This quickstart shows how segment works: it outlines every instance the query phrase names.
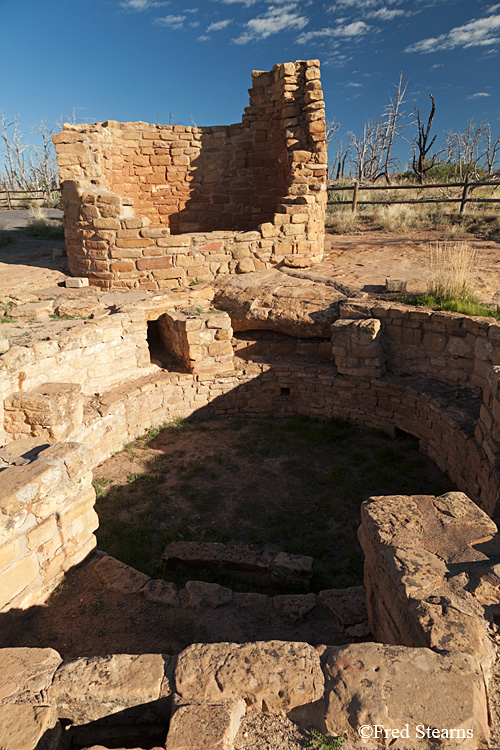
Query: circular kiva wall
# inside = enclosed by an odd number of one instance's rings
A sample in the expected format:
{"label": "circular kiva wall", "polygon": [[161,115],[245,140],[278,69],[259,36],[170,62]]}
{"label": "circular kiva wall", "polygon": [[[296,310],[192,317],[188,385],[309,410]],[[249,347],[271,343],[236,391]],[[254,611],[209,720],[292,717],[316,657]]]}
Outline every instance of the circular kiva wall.
{"label": "circular kiva wall", "polygon": [[[67,571],[95,547],[95,495],[91,486],[92,468],[149,428],[178,417],[247,414],[278,416],[305,414],[318,418],[341,417],[363,426],[393,433],[397,428],[418,437],[421,447],[475,503],[491,515],[497,502],[500,442],[500,326],[493,320],[417,309],[389,303],[343,300],[333,309],[333,324],[311,320],[304,334],[279,340],[253,341],[233,336],[232,324],[250,329],[257,324],[250,318],[243,322],[215,308],[195,290],[188,296],[151,297],[136,308],[124,308],[27,347],[14,346],[0,357],[0,444],[33,436],[53,446],[26,465],[13,465],[0,471],[2,555],[0,613],[42,603]],[[171,363],[168,371],[152,363],[148,330],[155,325],[159,341]],[[284,318],[278,314],[268,324],[279,338]]]}

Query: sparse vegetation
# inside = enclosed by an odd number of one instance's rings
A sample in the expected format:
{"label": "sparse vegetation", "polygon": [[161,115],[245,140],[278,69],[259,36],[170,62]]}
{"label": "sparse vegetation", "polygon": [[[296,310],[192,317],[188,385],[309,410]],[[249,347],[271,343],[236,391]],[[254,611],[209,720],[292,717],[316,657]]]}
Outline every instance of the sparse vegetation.
{"label": "sparse vegetation", "polygon": [[64,239],[64,229],[60,221],[48,218],[43,208],[37,207],[35,208],[30,208],[30,222],[27,226],[24,231],[30,236],[46,239]]}
{"label": "sparse vegetation", "polygon": [[329,739],[313,728],[310,733],[311,737],[307,746],[315,750],[341,750],[345,742],[345,737],[338,737]]}
{"label": "sparse vegetation", "polygon": [[12,302],[2,302],[0,305],[0,323],[10,323],[14,321],[14,318],[10,316],[10,312],[12,308]]}
{"label": "sparse vegetation", "polygon": [[13,241],[12,234],[4,230],[0,229],[0,248],[5,247]]}
{"label": "sparse vegetation", "polygon": [[430,246],[427,274],[428,278],[427,287],[428,294],[443,302],[450,301],[472,302],[476,300],[474,292],[475,288],[475,274],[476,252],[468,245],[464,243],[447,244],[437,243]]}
{"label": "sparse vegetation", "polygon": [[[99,548],[151,576],[172,580],[172,571],[164,568],[160,556],[169,542],[181,540],[248,544],[259,547],[270,544],[292,553],[313,556],[315,563],[313,590],[354,585],[362,583],[362,554],[357,538],[360,503],[370,495],[408,493],[438,494],[452,488],[450,482],[418,451],[418,445],[409,438],[394,440],[383,433],[361,430],[339,419],[320,421],[304,417],[283,420],[239,419],[209,423],[176,420],[148,441],[143,436],[101,467],[103,484],[97,486],[100,526],[97,533]],[[203,579],[237,588],[235,581],[211,571]],[[173,579],[182,586],[187,578],[180,570]]]}
{"label": "sparse vegetation", "polygon": [[473,248],[464,243],[444,244],[436,243],[430,247],[427,273],[428,278],[426,295],[398,295],[396,299],[407,304],[417,305],[474,316],[492,317],[500,321],[500,312],[494,306],[481,303],[475,294],[475,272],[476,254]]}
{"label": "sparse vegetation", "polygon": [[357,231],[359,227],[359,220],[357,215],[353,213],[350,208],[328,206],[327,208],[326,225],[329,231],[333,233],[343,234]]}

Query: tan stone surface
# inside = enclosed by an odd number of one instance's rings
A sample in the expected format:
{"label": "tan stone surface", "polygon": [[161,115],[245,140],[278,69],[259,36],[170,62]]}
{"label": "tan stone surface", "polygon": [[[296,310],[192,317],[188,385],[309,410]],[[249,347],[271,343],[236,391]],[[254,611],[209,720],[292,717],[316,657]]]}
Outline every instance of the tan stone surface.
{"label": "tan stone surface", "polygon": [[144,585],[151,580],[148,576],[125,564],[108,555],[104,555],[93,567],[93,572],[102,582],[105,587],[125,594],[135,593],[142,589]]}
{"label": "tan stone surface", "polygon": [[167,737],[166,750],[233,750],[233,741],[238,731],[241,719],[245,714],[245,702],[241,700],[219,703],[178,705],[172,717]]}
{"label": "tan stone surface", "polygon": [[492,633],[480,594],[480,581],[488,578],[498,547],[495,523],[463,493],[453,492],[437,497],[427,496],[374,498],[362,504],[362,522],[358,535],[365,554],[365,584],[370,625],[376,639],[384,642],[466,652],[480,659],[486,674],[490,673],[495,657]]}
{"label": "tan stone surface", "polygon": [[15,704],[2,704],[0,708],[0,750],[59,750],[62,730],[57,720],[57,713],[53,707],[44,707]]}
{"label": "tan stone surface", "polygon": [[54,673],[62,661],[61,657],[55,650],[48,648],[2,648],[0,652],[0,703],[16,703],[43,704],[46,700],[46,691],[50,687]]}
{"label": "tan stone surface", "polygon": [[260,708],[264,706],[269,713],[282,714],[297,706],[317,700],[323,693],[323,680],[318,655],[315,649],[307,644],[281,641],[270,641],[244,644],[196,644],[187,648],[179,655],[175,673],[176,690],[184,701],[203,701],[216,702],[222,700],[243,698],[247,704]]}
{"label": "tan stone surface", "polygon": [[188,581],[185,587],[189,597],[189,605],[192,609],[196,609],[208,606],[215,609],[225,605],[231,603],[233,594],[229,588],[213,583],[209,583],[201,581]]}
{"label": "tan stone surface", "polygon": [[94,657],[75,659],[63,663],[56,672],[52,685],[48,692],[49,698],[57,707],[59,717],[69,719],[75,724],[81,725],[140,705],[145,716],[148,709],[152,709],[155,715],[163,715],[165,706],[157,701],[165,698],[170,692],[165,676],[165,667],[169,657],[164,657],[158,654],[145,654],[139,655],[119,654],[106,657]]}
{"label": "tan stone surface", "polygon": [[233,329],[239,331],[258,329],[269,329],[294,336],[330,338],[330,324],[338,318],[338,304],[346,298],[333,287],[285,275],[274,269],[241,275],[221,277],[216,280],[214,304],[228,311],[231,318]]}
{"label": "tan stone surface", "polygon": [[[349,739],[359,740],[358,728],[364,725],[380,725],[387,729],[401,729],[409,724],[409,739],[390,738],[378,743],[379,747],[389,747],[399,750],[436,747],[434,741],[418,737],[416,727],[463,730],[466,738],[441,738],[440,748],[470,749],[487,748],[489,735],[486,693],[480,663],[469,655],[457,653],[435,653],[427,649],[413,649],[369,643],[363,643],[337,648],[327,648],[322,659],[325,678],[325,724],[327,731],[335,735],[346,734]],[[467,738],[467,730],[472,730],[473,738]]]}

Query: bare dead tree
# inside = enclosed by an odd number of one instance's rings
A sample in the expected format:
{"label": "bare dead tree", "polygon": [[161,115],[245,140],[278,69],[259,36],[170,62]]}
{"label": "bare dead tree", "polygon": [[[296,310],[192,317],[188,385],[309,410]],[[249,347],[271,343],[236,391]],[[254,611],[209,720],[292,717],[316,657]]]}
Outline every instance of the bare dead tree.
{"label": "bare dead tree", "polygon": [[394,162],[392,154],[394,145],[399,137],[407,140],[403,134],[403,129],[409,123],[404,123],[406,117],[403,107],[408,84],[403,82],[403,76],[401,72],[398,82],[394,84],[395,92],[391,97],[381,116],[376,121],[366,121],[360,136],[350,132],[352,155],[351,159],[357,179],[361,181],[373,182],[380,177],[384,177],[388,185],[391,185],[390,169]]}
{"label": "bare dead tree", "polygon": [[42,146],[33,146],[33,153],[30,160],[31,170],[30,169],[31,178],[34,183],[33,187],[44,190],[49,192],[57,187],[58,181],[58,171],[54,148],[51,137],[53,133],[53,128],[49,128],[47,121],[43,120],[35,125],[33,129],[40,137],[42,142]]}
{"label": "bare dead tree", "polygon": [[[334,118],[326,122],[326,142],[327,148],[330,146],[336,134],[342,127],[341,123],[337,123]],[[327,175],[328,179],[332,179],[335,171],[336,160],[333,164],[329,163],[327,171],[328,173]]]}
{"label": "bare dead tree", "polygon": [[491,147],[491,137],[488,147],[488,132],[490,128],[489,123],[481,123],[477,126],[471,118],[463,131],[449,131],[445,133],[446,140],[447,164],[454,166],[454,177],[461,180],[478,172]]}
{"label": "bare dead tree", "polygon": [[497,154],[500,150],[500,133],[494,141],[491,131],[491,127],[489,123],[485,123],[485,134],[486,146],[485,155],[487,174],[487,178],[492,178],[497,158]]}
{"label": "bare dead tree", "polygon": [[335,175],[335,179],[338,180],[343,179],[346,175],[346,168],[352,144],[352,138],[351,136],[345,145],[342,139],[339,139],[332,170],[332,174]]}
{"label": "bare dead tree", "polygon": [[6,161],[5,167],[4,167],[6,182],[10,187],[19,187],[23,189],[27,189],[26,178],[26,166],[25,152],[29,147],[24,141],[24,135],[21,130],[19,115],[9,122],[4,112],[0,112],[0,138],[3,142],[4,148],[3,155]]}
{"label": "bare dead tree", "polygon": [[395,92],[394,96],[390,97],[390,101],[383,113],[382,118],[385,125],[385,131],[383,139],[383,152],[384,156],[383,169],[375,178],[381,176],[385,177],[387,184],[391,184],[389,169],[392,163],[391,159],[392,149],[395,141],[397,137],[402,137],[401,127],[402,121],[405,117],[405,112],[402,110],[408,85],[408,82],[403,84],[403,73],[400,72],[398,83],[394,84]]}
{"label": "bare dead tree", "polygon": [[431,109],[426,125],[421,120],[420,108],[414,107],[414,114],[418,132],[414,142],[414,146],[412,162],[412,169],[419,179],[419,184],[424,184],[426,175],[436,164],[437,154],[432,155],[429,160],[428,155],[436,140],[436,134],[430,140],[430,133],[436,109],[434,97],[430,93],[431,105]]}

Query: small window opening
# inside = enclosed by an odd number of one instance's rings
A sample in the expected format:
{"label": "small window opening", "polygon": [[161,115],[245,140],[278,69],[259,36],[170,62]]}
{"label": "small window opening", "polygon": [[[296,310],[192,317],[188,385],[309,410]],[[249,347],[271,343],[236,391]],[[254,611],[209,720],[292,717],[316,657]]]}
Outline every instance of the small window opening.
{"label": "small window opening", "polygon": [[280,395],[283,397],[290,397],[291,393],[291,389],[288,387],[281,387],[280,390]]}

